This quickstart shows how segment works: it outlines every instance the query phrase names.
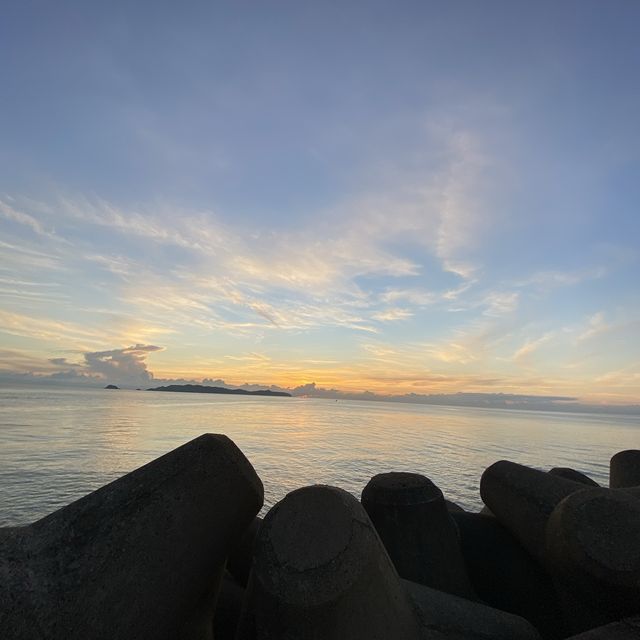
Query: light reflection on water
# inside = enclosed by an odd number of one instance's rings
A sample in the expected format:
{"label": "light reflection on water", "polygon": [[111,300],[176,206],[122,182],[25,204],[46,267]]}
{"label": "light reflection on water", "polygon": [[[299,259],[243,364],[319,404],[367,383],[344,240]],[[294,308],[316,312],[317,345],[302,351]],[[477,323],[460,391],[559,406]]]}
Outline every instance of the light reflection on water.
{"label": "light reflection on water", "polygon": [[296,487],[319,482],[340,486],[358,496],[369,478],[376,473],[394,470],[416,471],[428,476],[441,487],[447,497],[475,511],[481,506],[478,490],[480,474],[490,463],[503,458],[546,469],[555,466],[570,466],[585,472],[604,485],[607,481],[609,459],[617,450],[640,447],[640,419],[634,417],[493,410],[403,404],[287,398],[233,397],[218,395],[156,393],[128,391],[26,388],[0,390],[0,526],[25,524],[52,511],[205,432],[225,433],[233,439],[253,464],[265,484],[265,502],[268,507]]}

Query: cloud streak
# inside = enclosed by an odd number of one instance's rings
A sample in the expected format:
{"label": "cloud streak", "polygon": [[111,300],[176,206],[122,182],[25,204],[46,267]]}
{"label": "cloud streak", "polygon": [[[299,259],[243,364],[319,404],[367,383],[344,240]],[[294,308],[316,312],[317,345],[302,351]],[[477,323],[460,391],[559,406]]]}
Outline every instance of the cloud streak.
{"label": "cloud streak", "polygon": [[[496,186],[504,176],[504,161],[489,152],[486,138],[455,118],[430,118],[423,143],[435,146],[428,158],[409,167],[399,162],[384,180],[363,184],[361,190],[338,199],[296,224],[271,225],[255,220],[249,228],[216,209],[195,209],[163,203],[121,207],[103,198],[66,195],[41,204],[31,199],[3,201],[2,218],[11,225],[1,244],[8,258],[0,268],[1,328],[3,335],[93,355],[80,368],[67,361],[69,376],[119,376],[143,387],[150,379],[145,362],[150,352],[134,348],[162,341],[172,354],[181,349],[192,355],[162,365],[167,377],[178,367],[183,376],[205,373],[206,363],[226,363],[225,373],[235,361],[259,373],[262,361],[244,358],[248,345],[275,345],[267,360],[279,381],[303,373],[303,362],[333,362],[322,384],[341,379],[352,389],[358,379],[378,392],[384,384],[428,390],[482,388],[496,380],[516,391],[521,369],[536,375],[537,384],[549,386],[562,369],[545,344],[562,341],[566,363],[584,357],[612,332],[603,315],[592,312],[589,325],[568,330],[552,320],[553,310],[540,304],[561,288],[565,293],[610,277],[613,271],[592,266],[562,270],[533,268],[527,274],[490,274],[490,230],[501,220],[493,205]],[[194,343],[207,353],[202,363],[188,363],[195,352]],[[629,352],[616,363],[621,369],[633,355]],[[113,351],[105,347],[115,344],[135,345]]]}

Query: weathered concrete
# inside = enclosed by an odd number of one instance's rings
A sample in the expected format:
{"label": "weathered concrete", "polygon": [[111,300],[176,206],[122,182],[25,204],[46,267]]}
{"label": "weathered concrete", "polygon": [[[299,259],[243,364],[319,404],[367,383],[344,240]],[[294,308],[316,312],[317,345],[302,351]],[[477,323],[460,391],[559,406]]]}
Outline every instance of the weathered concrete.
{"label": "weathered concrete", "polygon": [[237,639],[320,640],[413,640],[422,637],[413,603],[401,585],[397,574],[364,509],[355,498],[343,490],[328,486],[316,485],[291,492],[267,513],[256,540],[254,561]]}
{"label": "weathered concrete", "polygon": [[630,495],[636,498],[636,499],[640,499],[640,486],[634,486],[632,487],[628,487],[619,489],[619,491],[622,491],[629,495]]}
{"label": "weathered concrete", "polygon": [[237,544],[230,551],[227,563],[227,570],[242,587],[246,587],[248,580],[253,560],[254,546],[257,535],[263,519],[260,517],[256,517],[245,531]]}
{"label": "weathered concrete", "polygon": [[449,512],[465,512],[465,509],[456,503],[447,499],[445,499],[445,504]]}
{"label": "weathered concrete", "polygon": [[603,626],[585,632],[567,639],[568,640],[638,640],[640,637],[640,616],[635,616]]}
{"label": "weathered concrete", "polygon": [[550,469],[549,473],[572,481],[586,485],[586,486],[599,487],[600,485],[592,479],[583,473],[571,468],[563,467],[555,467]]}
{"label": "weathered concrete", "polygon": [[220,588],[219,594],[216,603],[213,621],[213,636],[215,640],[235,640],[238,625],[242,609],[245,591],[228,573],[225,573]]}
{"label": "weathered concrete", "polygon": [[103,640],[210,638],[212,612],[229,546],[251,522],[263,503],[263,488],[257,474],[242,453],[227,436],[207,434],[196,439],[29,526],[5,531],[0,536],[0,637],[15,640]]}
{"label": "weathered concrete", "polygon": [[544,562],[545,529],[548,518],[553,510],[561,500],[572,493],[584,489],[584,485],[561,477],[508,461],[499,461],[487,468],[481,477],[480,488],[482,499],[499,521],[513,533],[523,546],[540,562]]}
{"label": "weathered concrete", "polygon": [[[570,596],[566,610],[566,618],[572,632],[581,631],[640,612],[640,501],[625,492],[598,488],[589,488],[573,494],[561,501],[549,518],[546,533],[546,562],[548,570],[557,580],[560,587]],[[576,602],[582,603],[584,607],[576,607]]]}
{"label": "weathered concrete", "polygon": [[467,575],[459,545],[458,533],[455,524],[450,515],[441,490],[425,476],[411,473],[385,473],[374,476],[363,490],[361,500],[400,576],[406,579],[450,593],[469,598],[476,598]]}
{"label": "weathered concrete", "polygon": [[640,486],[640,450],[627,450],[616,453],[610,460],[610,487],[613,488]]}
{"label": "weathered concrete", "polygon": [[490,606],[525,618],[536,627],[544,638],[554,639],[564,637],[561,612],[552,579],[543,568],[518,542],[515,538],[495,517],[473,513],[451,514],[459,529],[462,554],[473,588],[481,600]]}
{"label": "weathered concrete", "polygon": [[416,605],[422,627],[432,633],[437,632],[441,634],[435,637],[451,640],[531,640],[540,640],[540,636],[536,629],[524,618],[431,588],[405,580],[400,580]]}

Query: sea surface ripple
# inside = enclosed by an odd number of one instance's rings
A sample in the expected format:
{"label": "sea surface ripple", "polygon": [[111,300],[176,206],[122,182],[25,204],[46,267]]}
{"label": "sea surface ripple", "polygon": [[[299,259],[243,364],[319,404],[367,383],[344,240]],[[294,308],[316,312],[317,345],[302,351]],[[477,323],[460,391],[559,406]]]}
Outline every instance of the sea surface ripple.
{"label": "sea surface ripple", "polygon": [[482,471],[496,460],[507,459],[543,469],[566,465],[586,473],[602,484],[607,485],[609,459],[617,450],[640,447],[640,422],[639,417],[461,408],[379,402],[340,401],[298,398],[234,397],[219,395],[26,387],[0,390],[0,526],[28,524],[205,432],[224,433],[231,437],[253,464],[265,485],[265,510],[296,487],[318,483],[340,486],[358,496],[366,483],[376,473],[401,470],[423,473],[440,486],[446,497],[471,510],[480,510],[479,482]]}

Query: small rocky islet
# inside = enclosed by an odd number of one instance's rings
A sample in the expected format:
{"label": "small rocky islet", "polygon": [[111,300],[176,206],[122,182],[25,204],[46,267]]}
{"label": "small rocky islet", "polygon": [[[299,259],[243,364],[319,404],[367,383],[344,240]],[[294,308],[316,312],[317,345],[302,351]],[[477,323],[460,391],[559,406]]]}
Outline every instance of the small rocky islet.
{"label": "small rocky islet", "polygon": [[193,393],[227,394],[228,395],[240,395],[276,397],[292,397],[291,393],[279,391],[274,391],[270,389],[262,389],[251,391],[245,389],[221,387],[210,386],[195,384],[175,384],[146,389],[149,391],[164,392]]}
{"label": "small rocky islet", "polygon": [[601,487],[579,471],[559,467],[546,472],[507,461],[495,462],[481,476],[480,493],[486,506],[482,513],[469,513],[445,499],[442,490],[420,473],[392,472],[373,476],[358,499],[338,487],[315,485],[291,491],[262,518],[263,484],[248,460],[228,436],[205,434],[29,526],[0,529],[0,639],[188,640],[350,640],[522,640],[571,638],[575,640],[627,640],[640,638],[640,450],[618,452],[610,461],[610,488]]}

